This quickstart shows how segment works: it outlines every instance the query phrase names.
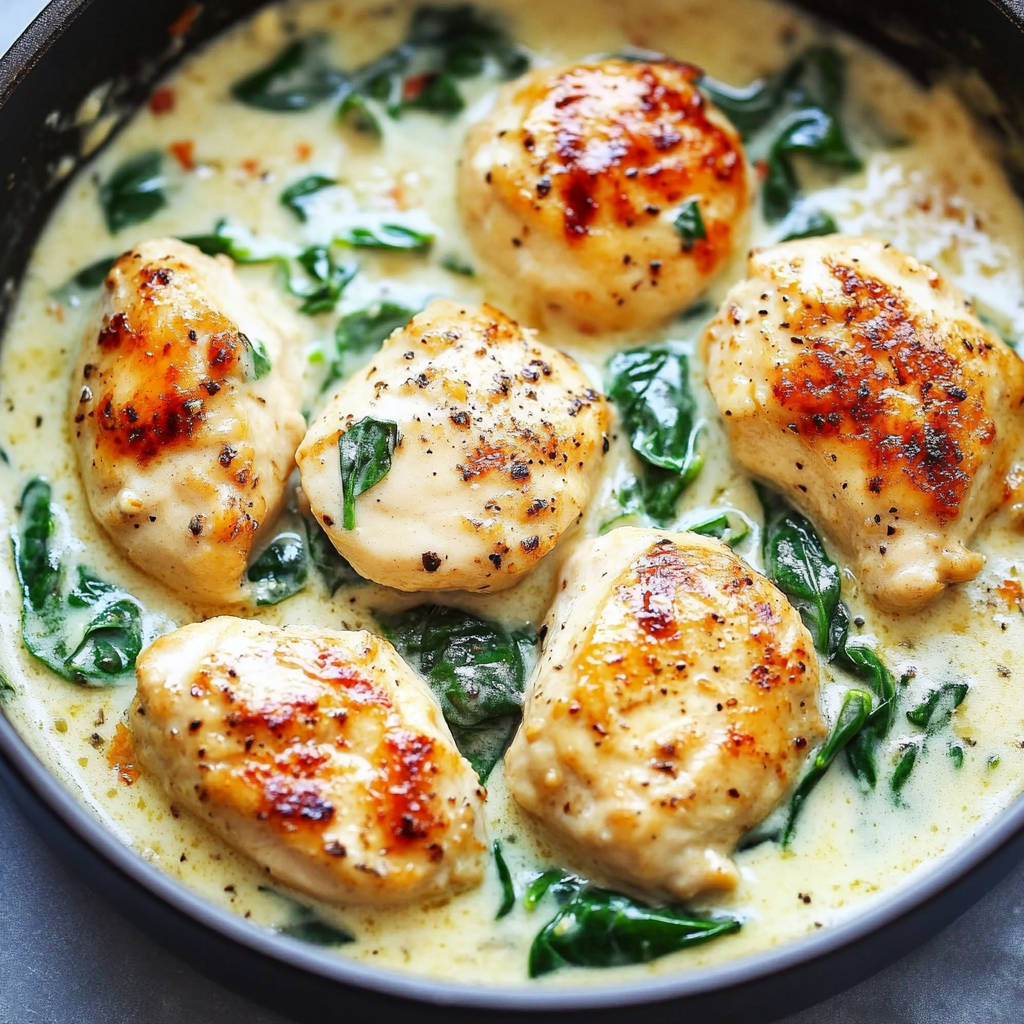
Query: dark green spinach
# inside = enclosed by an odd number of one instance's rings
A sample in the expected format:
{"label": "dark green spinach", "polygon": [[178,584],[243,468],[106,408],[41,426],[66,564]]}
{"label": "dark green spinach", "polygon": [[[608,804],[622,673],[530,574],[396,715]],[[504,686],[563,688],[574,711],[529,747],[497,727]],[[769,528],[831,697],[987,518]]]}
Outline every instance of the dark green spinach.
{"label": "dark green spinach", "polygon": [[804,205],[799,205],[787,215],[780,228],[781,235],[780,242],[821,236],[837,233],[839,229],[834,219],[826,212]]}
{"label": "dark green spinach", "polygon": [[697,450],[701,429],[696,402],[690,388],[688,359],[682,348],[668,343],[617,353],[609,363],[609,394],[615,403],[632,448],[644,465],[644,472],[636,488],[647,515],[662,525],[672,518],[679,495],[698,474],[704,459]]}
{"label": "dark green spinach", "polygon": [[22,622],[24,643],[29,652],[61,677],[84,685],[108,685],[131,680],[136,658],[146,642],[152,639],[146,626],[143,606],[127,592],[97,577],[90,569],[80,565],[70,574],[52,545],[56,524],[51,505],[51,487],[43,478],[36,478],[27,484],[21,499],[21,513],[17,529],[11,531],[15,566],[22,593]]}
{"label": "dark green spinach", "polygon": [[290,919],[286,924],[278,926],[275,930],[292,938],[318,946],[333,947],[354,941],[354,936],[347,931],[327,922],[312,909],[271,887],[260,885],[257,890],[276,896],[290,907]]}
{"label": "dark green spinach", "polygon": [[458,80],[479,76],[487,71],[488,60],[492,61],[501,76],[510,77],[520,74],[530,65],[525,53],[513,44],[495,21],[467,3],[450,7],[424,6],[415,10],[406,41],[354,73],[338,114],[342,119],[380,137],[380,123],[368,108],[367,99],[383,103],[389,116],[399,119],[405,111],[416,110],[450,116],[462,110],[466,104],[457,84]]}
{"label": "dark green spinach", "polygon": [[841,606],[841,576],[837,565],[829,556],[812,524],[775,494],[760,488],[758,492],[765,514],[762,548],[766,574],[787,597],[800,614],[811,635],[816,649],[829,660],[834,656],[839,645],[834,626]]}
{"label": "dark green spinach", "polygon": [[421,605],[394,616],[377,616],[387,637],[405,658],[424,675],[436,697],[460,750],[484,782],[495,764],[500,759],[520,720],[526,675],[536,637],[509,630],[498,623],[478,618],[461,610],[435,605]]}
{"label": "dark green spinach", "polygon": [[329,66],[324,55],[325,39],[318,35],[293,41],[268,65],[242,78],[231,87],[230,94],[236,100],[257,109],[275,112],[290,112],[306,110],[338,94],[349,78],[342,72]]}
{"label": "dark green spinach", "polygon": [[398,441],[398,428],[395,422],[367,417],[352,424],[339,438],[339,448],[343,504],[343,529],[350,530],[355,528],[355,499],[382,480],[390,470],[392,457]]}
{"label": "dark green spinach", "polygon": [[790,212],[800,192],[798,180],[793,165],[793,156],[800,154],[820,164],[844,170],[859,170],[861,162],[849,145],[841,124],[840,115],[845,88],[845,71],[843,56],[834,47],[816,46],[808,49],[777,74],[741,89],[724,85],[707,76],[701,78],[700,87],[747,138],[764,129],[771,132],[765,161],[766,178],[761,195],[766,218],[770,221],[780,220]]}
{"label": "dark green spinach", "polygon": [[511,912],[515,905],[515,891],[510,871],[502,854],[502,845],[500,840],[495,840],[492,848],[497,872],[502,891],[502,900],[497,911],[495,920],[499,920]]}
{"label": "dark green spinach", "polygon": [[302,223],[308,220],[307,206],[309,197],[323,190],[338,185],[337,180],[318,174],[314,174],[297,181],[282,191],[280,198],[281,204],[291,211]]}
{"label": "dark green spinach", "polygon": [[825,744],[818,750],[797,786],[790,800],[788,816],[782,835],[782,846],[788,846],[794,833],[797,816],[810,793],[825,774],[839,753],[854,739],[864,726],[872,710],[872,699],[870,693],[857,689],[851,689],[846,692],[839,713]]}
{"label": "dark green spinach", "polygon": [[605,967],[648,962],[665,955],[738,931],[742,925],[739,919],[730,917],[711,918],[694,915],[679,907],[651,907],[624,895],[588,885],[579,889],[534,939],[529,953],[528,972],[530,977],[538,977],[565,966],[590,967]]}
{"label": "dark green spinach", "polygon": [[272,539],[248,569],[247,577],[252,586],[257,606],[274,605],[302,590],[306,584],[309,566],[304,535],[295,530],[284,530]]}
{"label": "dark green spinach", "polygon": [[167,182],[162,172],[163,154],[158,150],[152,150],[128,159],[104,182],[100,185],[99,198],[108,230],[112,234],[126,227],[149,219],[167,204],[166,190]]}
{"label": "dark green spinach", "polygon": [[336,264],[328,247],[318,245],[309,247],[298,255],[296,262],[303,272],[305,279],[299,279],[289,270],[286,289],[294,296],[303,299],[298,312],[311,316],[333,310],[345,289],[358,272],[358,266],[353,264]]}
{"label": "dark green spinach", "polygon": [[415,253],[425,253],[430,249],[434,241],[434,236],[400,224],[381,224],[375,227],[357,226],[341,230],[334,238],[335,244],[348,247],[392,251],[401,251]]}
{"label": "dark green spinach", "polygon": [[339,320],[335,333],[336,354],[331,363],[330,370],[322,386],[324,391],[345,376],[346,363],[349,356],[358,356],[378,349],[394,330],[404,327],[418,311],[394,303],[382,301],[347,315]]}

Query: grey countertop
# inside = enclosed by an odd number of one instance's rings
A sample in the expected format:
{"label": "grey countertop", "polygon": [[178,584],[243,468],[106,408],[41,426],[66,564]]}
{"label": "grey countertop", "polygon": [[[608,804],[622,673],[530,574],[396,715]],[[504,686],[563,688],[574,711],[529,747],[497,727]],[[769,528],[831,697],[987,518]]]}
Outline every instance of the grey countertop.
{"label": "grey countertop", "polygon": [[[57,862],[0,787],[0,1024],[289,1024],[282,1017],[258,1007],[211,982],[147,939]],[[1024,1021],[1024,868],[1022,864],[991,894],[931,942],[868,981],[819,1006],[788,1019],[785,1024],[1015,1024]],[[0,52],[4,52],[42,7],[42,0],[0,0]]]}

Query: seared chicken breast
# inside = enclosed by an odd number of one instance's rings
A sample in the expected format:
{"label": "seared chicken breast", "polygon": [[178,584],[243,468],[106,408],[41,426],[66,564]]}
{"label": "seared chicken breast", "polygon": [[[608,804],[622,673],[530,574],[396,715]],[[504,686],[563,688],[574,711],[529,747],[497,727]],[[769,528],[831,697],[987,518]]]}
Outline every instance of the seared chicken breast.
{"label": "seared chicken breast", "polygon": [[192,246],[171,238],[144,242],[118,259],[107,277],[99,310],[85,333],[73,387],[70,423],[85,492],[95,519],[130,560],[186,598],[215,605],[246,600],[242,579],[257,530],[277,514],[305,425],[300,409],[299,383],[288,348],[294,339],[283,308],[242,285],[227,257],[210,258]]}
{"label": "seared chicken breast", "polygon": [[484,796],[472,767],[460,755],[430,691],[385,640],[365,632],[335,632],[306,628],[279,629],[226,616],[187,626],[154,642],[137,659],[138,690],[130,715],[142,767],[162,781],[172,796],[283,883],[334,903],[389,904],[453,893],[480,883],[487,857],[482,808]]}
{"label": "seared chicken breast", "polygon": [[469,132],[460,170],[460,201],[466,228],[480,256],[537,298],[537,317],[565,317],[585,332],[649,327],[664,321],[696,299],[742,240],[751,187],[743,147],[736,131],[696,88],[696,68],[666,59],[655,62],[610,59],[566,67],[537,69],[504,87],[492,112]]}
{"label": "seared chicken breast", "polygon": [[747,278],[733,288],[703,336],[708,384],[724,419],[736,458],[745,469],[775,486],[808,515],[849,562],[865,590],[885,609],[898,612],[919,610],[940,595],[946,585],[974,579],[984,558],[966,547],[982,522],[1006,497],[1005,479],[1024,429],[1024,365],[1011,348],[979,322],[968,303],[934,270],[881,241],[835,236],[788,243],[750,255]]}
{"label": "seared chicken breast", "polygon": [[[437,301],[392,335],[368,367],[344,384],[309,430],[296,455],[311,508],[337,549],[362,576],[403,591],[453,590],[497,591],[515,583],[548,553],[585,508],[606,446],[607,404],[570,357],[539,343],[534,335],[492,307]],[[394,445],[386,475],[357,497],[349,527],[345,524],[341,450],[344,434],[370,421],[392,425]]]}
{"label": "seared chicken breast", "polygon": [[574,852],[580,867],[659,899],[684,899],[702,891],[733,888],[739,876],[729,855],[740,836],[770,813],[790,789],[807,754],[824,733],[817,705],[818,665],[810,636],[785,596],[720,542],[695,535],[621,528],[581,547],[565,565],[561,589],[547,620],[547,639],[529,689],[523,722],[505,758],[506,776],[513,797]]}

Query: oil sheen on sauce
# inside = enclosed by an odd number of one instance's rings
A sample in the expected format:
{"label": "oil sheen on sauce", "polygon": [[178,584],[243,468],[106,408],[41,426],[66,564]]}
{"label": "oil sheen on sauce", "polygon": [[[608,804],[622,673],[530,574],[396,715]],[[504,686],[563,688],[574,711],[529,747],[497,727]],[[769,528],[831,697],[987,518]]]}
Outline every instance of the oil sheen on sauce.
{"label": "oil sheen on sauce", "polygon": [[[437,233],[436,253],[427,259],[385,254],[366,257],[340,308],[343,314],[382,296],[414,306],[432,295],[492,303],[530,323],[530,301],[507,280],[456,276],[440,265],[446,254],[475,262],[461,230],[455,202],[455,165],[467,125],[486,111],[497,85],[486,78],[471,82],[468,108],[452,121],[414,112],[390,128],[381,147],[337,128],[330,103],[303,113],[276,115],[240,106],[227,95],[231,82],[273,59],[293,32],[325,31],[337,66],[356,67],[401,41],[411,7],[354,0],[271,6],[188,60],[169,80],[175,102],[143,109],[98,159],[75,177],[36,247],[3,348],[0,441],[11,463],[0,467],[0,517],[9,529],[22,485],[32,475],[46,475],[63,516],[59,529],[80,542],[93,568],[178,625],[200,616],[120,557],[89,515],[66,429],[66,401],[88,302],[77,308],[54,302],[50,292],[83,266],[147,237],[206,233],[225,215],[259,232],[311,243],[340,212],[326,204],[300,228],[278,202],[282,187],[315,172],[342,180],[347,203],[383,213],[399,208]],[[927,868],[1007,806],[1024,788],[1024,717],[1017,694],[1024,669],[1024,559],[1009,525],[998,516],[986,524],[977,545],[988,560],[982,575],[915,617],[889,618],[868,606],[848,572],[844,596],[897,675],[913,667],[915,692],[960,679],[972,686],[951,726],[966,748],[963,767],[956,771],[942,741],[928,747],[896,806],[886,786],[863,796],[847,771],[834,769],[812,795],[789,851],[767,842],[737,855],[742,880],[734,893],[706,905],[743,915],[740,933],[642,966],[607,970],[602,980],[660,975],[751,954],[830,927]],[[1024,215],[991,150],[948,89],[925,92],[875,54],[768,0],[577,0],[570,9],[540,0],[492,0],[516,38],[543,64],[636,46],[659,49],[738,86],[776,69],[813,40],[826,36],[848,56],[848,128],[866,166],[857,175],[816,180],[815,205],[833,215],[844,232],[885,238],[945,273],[1011,338],[1024,337]],[[52,676],[21,649],[18,593],[9,559],[2,559],[0,600],[3,670],[16,689],[4,711],[43,761],[119,839],[211,901],[269,928],[287,925],[293,906],[265,886],[262,872],[170,803],[157,782],[134,768],[122,721],[134,688],[79,689]],[[381,910],[317,908],[357,936],[339,955],[453,980],[516,983],[525,979],[528,943],[547,918],[521,909],[494,923],[500,888],[493,867],[481,888],[446,901]],[[577,530],[516,591],[491,597],[449,595],[449,602],[520,627],[541,621],[564,553],[615,515],[614,482],[631,467],[626,442],[618,438],[594,502]],[[152,147],[180,155],[167,208],[111,238],[102,220],[95,186],[127,157]],[[338,591],[333,600],[317,584],[280,605],[243,612],[271,623],[319,624],[333,628],[373,627],[370,609],[398,609],[418,601],[374,587]],[[693,386],[707,420],[705,470],[684,495],[679,513],[720,502],[759,515],[753,488],[732,463],[696,359]],[[508,797],[499,765],[488,783],[487,820],[492,838],[502,838],[514,877],[561,859]],[[653,337],[575,337],[563,331],[542,339],[574,354],[600,387],[605,360],[617,348]],[[301,317],[310,407],[315,408],[333,319]],[[743,253],[718,277],[710,298],[716,301],[743,272]],[[83,111],[85,149],[110,126],[92,109]],[[541,984],[594,983],[591,972],[563,970]],[[662,336],[692,342],[701,324],[674,322]],[[821,704],[834,718],[841,690],[825,675]],[[267,269],[243,268],[249,282],[279,288]],[[755,218],[750,244],[773,242],[773,230]],[[756,530],[737,550],[759,566]],[[890,755],[902,739],[896,725]]]}

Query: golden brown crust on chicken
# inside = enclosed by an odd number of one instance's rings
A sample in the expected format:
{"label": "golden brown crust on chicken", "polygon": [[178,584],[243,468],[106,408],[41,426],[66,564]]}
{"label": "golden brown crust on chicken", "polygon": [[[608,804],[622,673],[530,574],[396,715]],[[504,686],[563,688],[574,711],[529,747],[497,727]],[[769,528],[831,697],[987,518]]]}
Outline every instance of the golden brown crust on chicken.
{"label": "golden brown crust on chicken", "polygon": [[948,583],[973,579],[984,560],[965,547],[983,520],[1003,499],[1004,481],[1024,427],[1024,366],[1014,352],[976,319],[968,305],[935,271],[879,241],[832,236],[787,244],[751,254],[747,279],[734,288],[704,335],[709,385],[723,414],[736,458],[750,471],[776,485],[817,523],[850,561],[870,595],[893,611],[915,610],[937,597]]}
{"label": "golden brown crust on chicken", "polygon": [[[287,344],[290,336],[281,310],[268,309],[242,287],[226,257],[216,261],[178,240],[166,239],[142,243],[118,259],[107,277],[99,313],[84,337],[71,407],[72,428],[83,482],[94,516],[132,561],[184,596],[213,604],[245,600],[242,577],[257,528],[276,515],[304,424]],[[265,348],[272,364],[268,373],[257,381],[252,344],[243,327]]]}
{"label": "golden brown crust on chicken", "polygon": [[[668,60],[650,62],[609,59],[595,63],[539,69],[504,87],[493,112],[470,132],[461,168],[460,193],[466,227],[481,256],[540,296],[540,312],[564,314],[586,331],[655,325],[692,302],[734,251],[745,220],[750,185],[742,145],[735,130],[705,99],[694,84],[699,72],[693,67]],[[680,208],[689,200],[697,200],[707,237],[684,239],[672,224]]]}
{"label": "golden brown crust on chicken", "polygon": [[660,898],[686,898],[704,890],[732,888],[739,877],[729,856],[737,840],[777,805],[794,781],[808,751],[824,733],[817,706],[818,667],[811,638],[782,593],[719,542],[693,535],[623,528],[581,547],[566,564],[561,593],[548,617],[548,639],[530,687],[522,725],[506,757],[506,778],[515,799],[576,851],[578,862],[618,882]]}
{"label": "golden brown crust on chicken", "polygon": [[483,793],[473,770],[458,752],[430,692],[385,640],[364,632],[339,633],[303,628],[278,629],[243,620],[223,617],[185,627],[153,643],[138,658],[138,693],[130,717],[144,768],[160,778],[173,796],[282,881],[327,901],[384,904],[435,896],[473,886],[481,880],[486,853],[482,811]]}

